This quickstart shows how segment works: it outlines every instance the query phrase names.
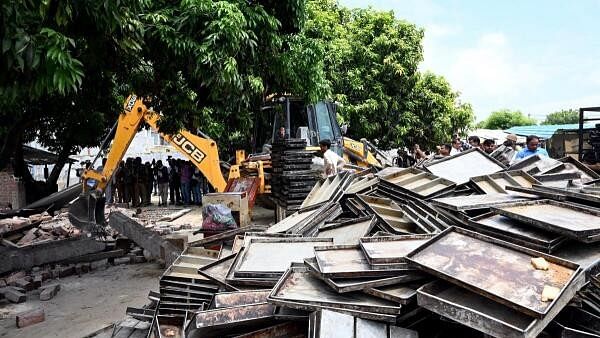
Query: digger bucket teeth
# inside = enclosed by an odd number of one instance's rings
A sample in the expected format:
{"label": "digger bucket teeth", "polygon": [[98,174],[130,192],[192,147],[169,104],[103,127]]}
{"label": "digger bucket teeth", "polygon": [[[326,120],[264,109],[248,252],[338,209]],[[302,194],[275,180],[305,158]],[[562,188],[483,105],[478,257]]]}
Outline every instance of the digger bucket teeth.
{"label": "digger bucket teeth", "polygon": [[69,219],[72,225],[80,229],[92,232],[96,230],[99,227],[103,227],[105,222],[104,214],[105,198],[100,194],[94,191],[90,192],[84,192],[77,198],[70,203],[69,208]]}

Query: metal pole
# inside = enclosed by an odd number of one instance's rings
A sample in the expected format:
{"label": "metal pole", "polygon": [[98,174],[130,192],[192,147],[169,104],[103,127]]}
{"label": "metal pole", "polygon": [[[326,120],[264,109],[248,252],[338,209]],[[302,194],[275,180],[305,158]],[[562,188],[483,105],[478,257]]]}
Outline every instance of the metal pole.
{"label": "metal pole", "polygon": [[70,182],[70,174],[72,163],[73,162],[69,161],[67,175],[67,179],[66,186],[68,189]]}
{"label": "metal pole", "polygon": [[582,162],[583,146],[583,133],[584,113],[584,109],[580,107],[579,112],[579,125],[578,134],[579,138],[578,147],[578,160]]}

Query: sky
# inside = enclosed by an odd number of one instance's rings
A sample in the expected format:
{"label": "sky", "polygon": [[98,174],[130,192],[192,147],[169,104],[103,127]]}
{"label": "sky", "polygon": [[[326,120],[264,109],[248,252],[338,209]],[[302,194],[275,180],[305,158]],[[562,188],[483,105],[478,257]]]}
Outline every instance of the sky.
{"label": "sky", "polygon": [[506,0],[502,1],[442,0],[339,0],[341,5],[349,7],[372,7],[379,10],[393,10],[397,18],[413,23],[425,30],[424,46],[424,60],[420,67],[422,71],[429,70],[445,77],[454,89],[461,93],[461,100],[472,104],[478,121],[482,120],[493,111],[504,108],[519,110],[541,122],[548,113],[564,109],[595,106],[600,106],[600,24],[597,20],[600,10],[600,0],[559,1],[555,0]]}

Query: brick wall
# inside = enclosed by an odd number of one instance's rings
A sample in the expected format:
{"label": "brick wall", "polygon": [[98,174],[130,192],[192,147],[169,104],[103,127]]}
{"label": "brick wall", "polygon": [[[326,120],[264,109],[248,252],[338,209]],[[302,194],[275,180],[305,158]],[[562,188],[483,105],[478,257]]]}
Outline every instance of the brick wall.
{"label": "brick wall", "polygon": [[25,188],[23,182],[13,176],[12,168],[10,167],[0,171],[0,210],[5,209],[8,205],[12,206],[12,209],[18,209],[24,207],[26,203],[25,200]]}

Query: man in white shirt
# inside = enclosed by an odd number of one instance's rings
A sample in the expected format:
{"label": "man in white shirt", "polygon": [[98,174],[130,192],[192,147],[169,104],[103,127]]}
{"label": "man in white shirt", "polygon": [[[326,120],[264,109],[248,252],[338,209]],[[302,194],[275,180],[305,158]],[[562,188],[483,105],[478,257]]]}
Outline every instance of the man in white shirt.
{"label": "man in white shirt", "polygon": [[319,142],[320,148],[323,154],[324,162],[324,169],[323,176],[326,177],[334,175],[341,171],[346,163],[344,159],[330,149],[331,143],[329,139],[324,139]]}
{"label": "man in white shirt", "polygon": [[450,156],[455,155],[460,153],[462,149],[462,145],[460,139],[456,138],[452,141],[452,148],[450,152]]}

